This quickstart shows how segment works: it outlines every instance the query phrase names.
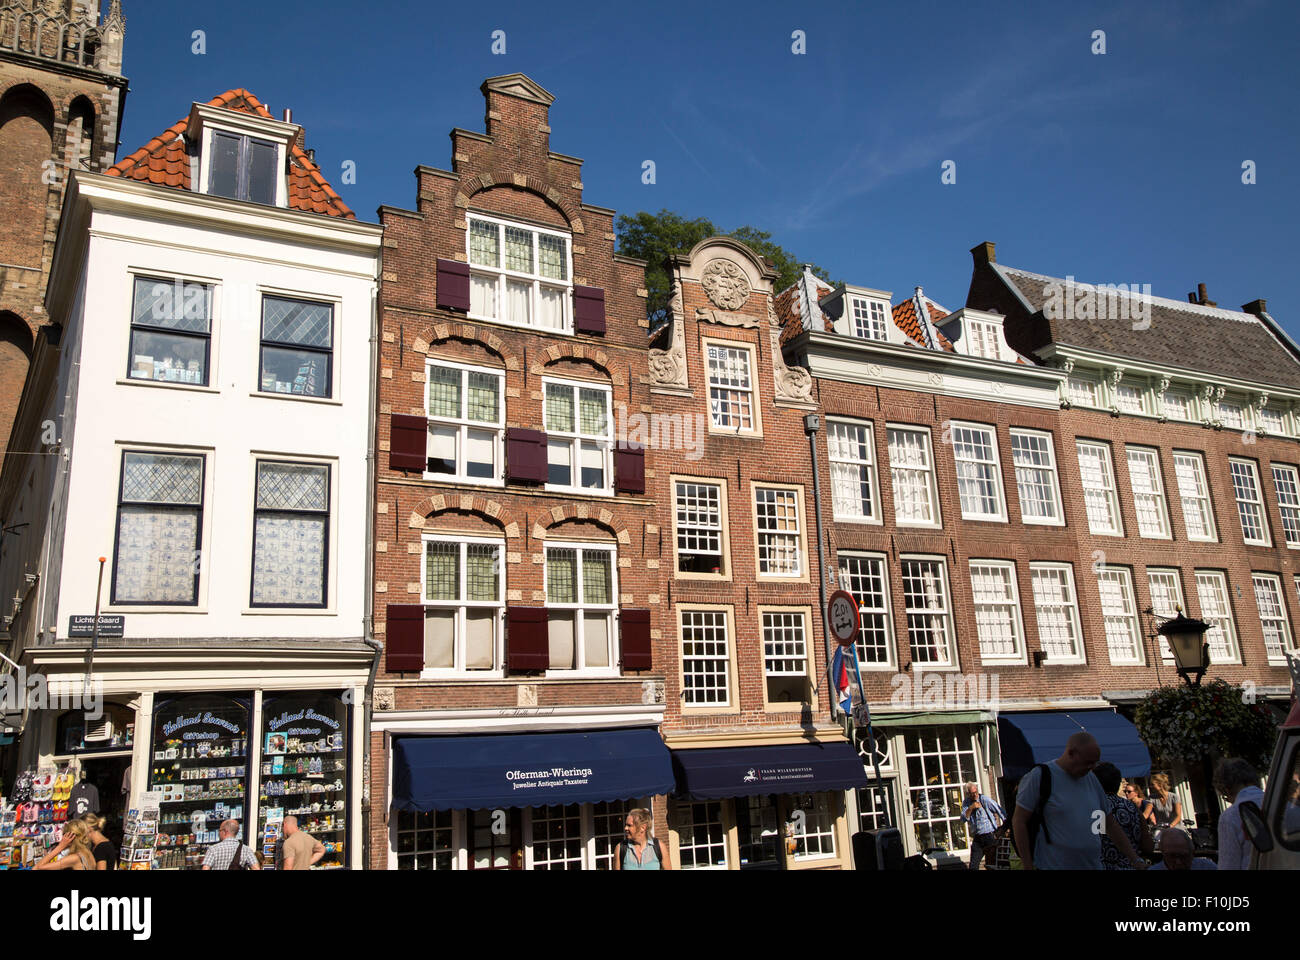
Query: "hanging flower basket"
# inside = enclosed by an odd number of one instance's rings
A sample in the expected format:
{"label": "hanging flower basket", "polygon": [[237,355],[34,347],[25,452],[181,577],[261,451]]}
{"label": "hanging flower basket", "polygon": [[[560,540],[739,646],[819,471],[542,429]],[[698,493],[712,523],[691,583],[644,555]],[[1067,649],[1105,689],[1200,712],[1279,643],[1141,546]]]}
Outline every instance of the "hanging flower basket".
{"label": "hanging flower basket", "polygon": [[1242,757],[1258,767],[1267,764],[1276,741],[1278,727],[1264,705],[1250,702],[1243,688],[1220,680],[1214,680],[1199,687],[1165,686],[1154,691],[1136,707],[1136,726],[1140,735],[1152,752],[1167,761],[1194,762],[1207,755]]}

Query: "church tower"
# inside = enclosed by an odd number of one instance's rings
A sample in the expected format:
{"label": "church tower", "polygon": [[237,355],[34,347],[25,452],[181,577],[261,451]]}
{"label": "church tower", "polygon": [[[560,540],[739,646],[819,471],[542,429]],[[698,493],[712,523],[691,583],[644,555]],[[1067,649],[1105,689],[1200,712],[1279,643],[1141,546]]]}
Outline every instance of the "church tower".
{"label": "church tower", "polygon": [[0,464],[3,456],[39,328],[47,321],[43,304],[64,192],[72,170],[102,172],[114,164],[127,82],[121,73],[125,25],[120,0],[101,0],[108,9],[101,15],[100,0],[0,0],[0,185]]}

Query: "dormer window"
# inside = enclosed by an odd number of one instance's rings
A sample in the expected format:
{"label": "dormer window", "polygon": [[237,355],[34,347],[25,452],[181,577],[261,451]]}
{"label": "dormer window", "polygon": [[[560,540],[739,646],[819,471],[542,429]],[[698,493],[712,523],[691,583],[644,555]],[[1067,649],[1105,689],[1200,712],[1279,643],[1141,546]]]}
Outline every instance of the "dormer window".
{"label": "dormer window", "polygon": [[271,205],[277,203],[278,146],[270,141],[213,130],[207,193],[232,199]]}
{"label": "dormer window", "polygon": [[851,318],[854,337],[879,341],[887,341],[887,329],[886,322],[887,310],[885,305],[878,300],[855,296],[850,298]]}
{"label": "dormer window", "polygon": [[191,180],[199,192],[232,200],[282,207],[288,206],[288,179],[286,173],[292,146],[300,128],[291,123],[240,110],[196,103],[192,108],[186,132],[188,140],[195,146]]}
{"label": "dormer window", "polygon": [[995,360],[1000,359],[1001,349],[1001,336],[999,327],[995,324],[987,322],[968,320],[970,337],[970,355]]}

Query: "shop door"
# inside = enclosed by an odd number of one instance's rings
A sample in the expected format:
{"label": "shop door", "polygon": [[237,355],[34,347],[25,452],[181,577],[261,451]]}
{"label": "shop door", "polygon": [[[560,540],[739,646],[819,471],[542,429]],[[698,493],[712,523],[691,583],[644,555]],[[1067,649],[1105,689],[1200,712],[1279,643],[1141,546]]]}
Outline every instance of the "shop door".
{"label": "shop door", "polygon": [[740,870],[776,870],[784,868],[784,833],[777,797],[773,795],[762,795],[735,799],[735,804],[738,832]]}
{"label": "shop door", "polygon": [[123,835],[123,818],[125,813],[126,793],[123,789],[124,782],[129,787],[124,778],[132,762],[129,756],[93,759],[83,756],[81,763],[84,779],[96,787],[100,801],[98,814],[106,819],[102,833],[120,849]]}
{"label": "shop door", "polygon": [[910,829],[902,828],[906,851],[910,855],[934,851],[955,856],[969,849],[968,831],[961,815],[965,781],[979,781],[974,728],[967,726],[943,726],[908,728],[902,735],[906,795],[904,807],[910,820]]}
{"label": "shop door", "polygon": [[523,818],[521,809],[469,810],[469,848],[468,865],[471,870],[522,870],[524,865],[523,836]]}

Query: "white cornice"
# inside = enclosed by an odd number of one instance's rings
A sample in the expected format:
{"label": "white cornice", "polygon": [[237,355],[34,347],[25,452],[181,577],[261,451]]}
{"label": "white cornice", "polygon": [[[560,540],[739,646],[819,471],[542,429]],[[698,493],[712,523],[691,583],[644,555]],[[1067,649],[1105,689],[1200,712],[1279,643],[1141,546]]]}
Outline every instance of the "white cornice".
{"label": "white cornice", "polygon": [[1300,399],[1300,388],[1290,389],[1268,382],[1243,380],[1218,376],[1198,370],[1161,364],[1153,364],[1125,356],[1100,352],[1064,343],[1051,343],[1035,352],[1040,358],[1051,361],[1068,358],[1085,365],[1104,370],[1121,366],[1128,375],[1136,374],[1157,377],[1168,377],[1176,383],[1191,382],[1199,387],[1208,384],[1232,389],[1236,392],[1259,392],[1266,393],[1275,398]]}
{"label": "white cornice", "polygon": [[897,345],[823,332],[806,332],[795,338],[786,348],[805,355],[813,377],[928,393],[1051,409],[1059,408],[1059,390],[1066,374],[1056,369],[997,361],[911,346]]}
{"label": "white cornice", "polygon": [[288,145],[294,140],[300,128],[295,124],[267,118],[254,114],[194,102],[187,126],[187,134],[192,139],[197,138],[201,127],[206,126],[235,131]]}
{"label": "white cornice", "polygon": [[395,734],[410,733],[474,733],[520,731],[531,731],[658,726],[662,723],[665,707],[661,704],[625,704],[621,705],[530,707],[523,708],[507,707],[470,709],[378,712],[373,715],[372,729]]}

